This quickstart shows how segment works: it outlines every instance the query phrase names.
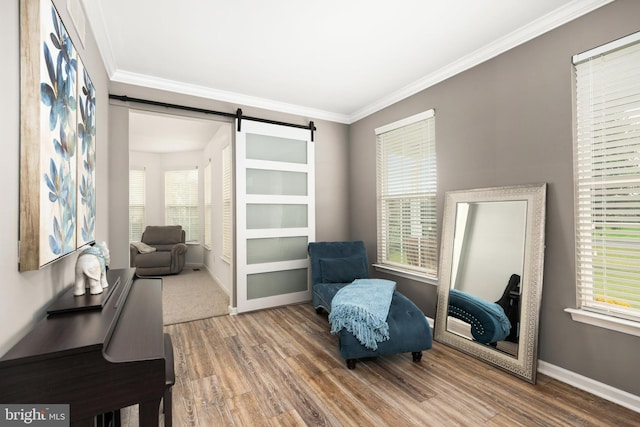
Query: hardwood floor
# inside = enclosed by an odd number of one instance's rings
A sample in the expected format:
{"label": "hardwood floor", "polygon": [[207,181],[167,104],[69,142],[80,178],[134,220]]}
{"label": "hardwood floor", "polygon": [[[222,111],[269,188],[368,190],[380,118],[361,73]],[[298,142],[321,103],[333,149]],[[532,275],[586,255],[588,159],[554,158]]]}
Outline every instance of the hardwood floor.
{"label": "hardwood floor", "polygon": [[[176,381],[173,391],[173,425],[178,426],[521,426],[640,426],[640,414],[539,374],[537,385],[532,385],[437,342],[424,354],[421,362],[413,363],[410,353],[359,361],[355,370],[348,370],[337,349],[337,338],[330,334],[326,315],[317,315],[309,303],[232,316],[224,316],[164,327],[174,341]],[[137,425],[135,410],[123,411],[123,426]]]}

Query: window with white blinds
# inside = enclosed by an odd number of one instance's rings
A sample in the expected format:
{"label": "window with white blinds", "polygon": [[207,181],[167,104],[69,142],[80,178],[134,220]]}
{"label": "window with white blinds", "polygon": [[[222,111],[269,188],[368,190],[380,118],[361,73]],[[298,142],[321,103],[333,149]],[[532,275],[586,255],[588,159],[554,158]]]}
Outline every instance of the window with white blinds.
{"label": "window with white blinds", "polygon": [[145,224],[145,170],[141,169],[133,169],[129,171],[129,242],[140,241]]}
{"label": "window with white blinds", "polygon": [[227,145],[223,150],[222,167],[223,193],[223,252],[222,250],[223,256],[227,259],[231,259],[232,255],[232,235],[233,231],[232,216],[232,157],[231,146]]}
{"label": "window with white blinds", "polygon": [[434,109],[376,129],[377,149],[376,169],[377,179],[378,264],[413,271],[425,276],[435,278],[437,274],[436,171],[435,118]]}
{"label": "window with white blinds", "polygon": [[188,170],[165,171],[165,225],[181,225],[186,235],[186,242],[195,242],[199,241],[199,215],[198,192],[198,169],[192,169]]}
{"label": "window with white blinds", "polygon": [[574,158],[577,288],[577,300],[579,308],[616,317],[640,321],[640,32],[628,37],[573,57],[576,88]]}
{"label": "window with white blinds", "polygon": [[211,176],[211,159],[204,168],[204,198],[204,245],[210,248],[212,243],[211,227],[212,215],[212,197],[211,193],[212,189]]}

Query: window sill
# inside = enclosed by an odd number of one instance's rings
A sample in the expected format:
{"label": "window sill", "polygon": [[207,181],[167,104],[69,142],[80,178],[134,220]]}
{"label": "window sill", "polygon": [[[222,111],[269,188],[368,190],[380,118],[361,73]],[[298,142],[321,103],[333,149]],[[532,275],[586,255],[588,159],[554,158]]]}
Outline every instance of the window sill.
{"label": "window sill", "polygon": [[586,310],[571,308],[566,308],[564,311],[571,314],[572,320],[608,329],[635,336],[640,336],[640,322],[636,322],[592,312]]}
{"label": "window sill", "polygon": [[398,268],[380,264],[372,264],[377,271],[392,275],[398,276],[412,280],[436,286],[439,284],[436,278],[428,277],[426,275],[414,272],[415,271],[405,270]]}

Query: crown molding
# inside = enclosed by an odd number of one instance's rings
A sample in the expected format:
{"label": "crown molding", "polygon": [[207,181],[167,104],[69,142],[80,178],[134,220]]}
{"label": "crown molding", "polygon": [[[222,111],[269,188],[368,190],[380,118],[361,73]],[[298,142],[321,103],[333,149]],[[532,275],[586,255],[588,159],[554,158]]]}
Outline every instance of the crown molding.
{"label": "crown molding", "polygon": [[117,69],[115,58],[112,49],[112,44],[106,30],[106,26],[104,20],[104,14],[100,2],[85,0],[80,0],[87,16],[87,24],[94,36],[99,52],[108,75],[111,77]]}
{"label": "crown molding", "polygon": [[119,70],[112,51],[110,40],[105,30],[104,20],[100,2],[82,0],[86,12],[90,18],[90,22],[103,62],[112,81],[152,88],[232,103],[345,124],[352,124],[370,115],[499,55],[515,47],[614,1],[615,0],[575,0],[561,7],[496,41],[487,45],[456,61],[350,114],[344,114],[311,108],[207,87]]}
{"label": "crown molding", "polygon": [[578,18],[615,0],[576,0],[559,8],[523,27],[515,31],[428,75],[366,106],[350,115],[349,124],[353,123],[372,114],[424,90],[499,55],[577,18]]}
{"label": "crown molding", "polygon": [[236,93],[167,79],[120,70],[117,70],[111,77],[112,81],[188,95],[244,106],[247,106],[296,115],[312,119],[325,120],[344,124],[348,124],[349,116],[342,114],[281,102],[273,100]]}

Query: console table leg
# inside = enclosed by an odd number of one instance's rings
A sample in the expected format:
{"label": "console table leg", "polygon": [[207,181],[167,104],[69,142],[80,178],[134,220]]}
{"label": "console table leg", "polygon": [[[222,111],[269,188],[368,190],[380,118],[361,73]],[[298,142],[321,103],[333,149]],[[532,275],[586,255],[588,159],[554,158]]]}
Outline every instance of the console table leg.
{"label": "console table leg", "polygon": [[92,418],[78,421],[73,421],[70,423],[71,427],[93,427],[95,424],[95,420],[92,416]]}
{"label": "console table leg", "polygon": [[159,408],[161,399],[160,399],[139,403],[139,427],[158,427],[159,423]]}

